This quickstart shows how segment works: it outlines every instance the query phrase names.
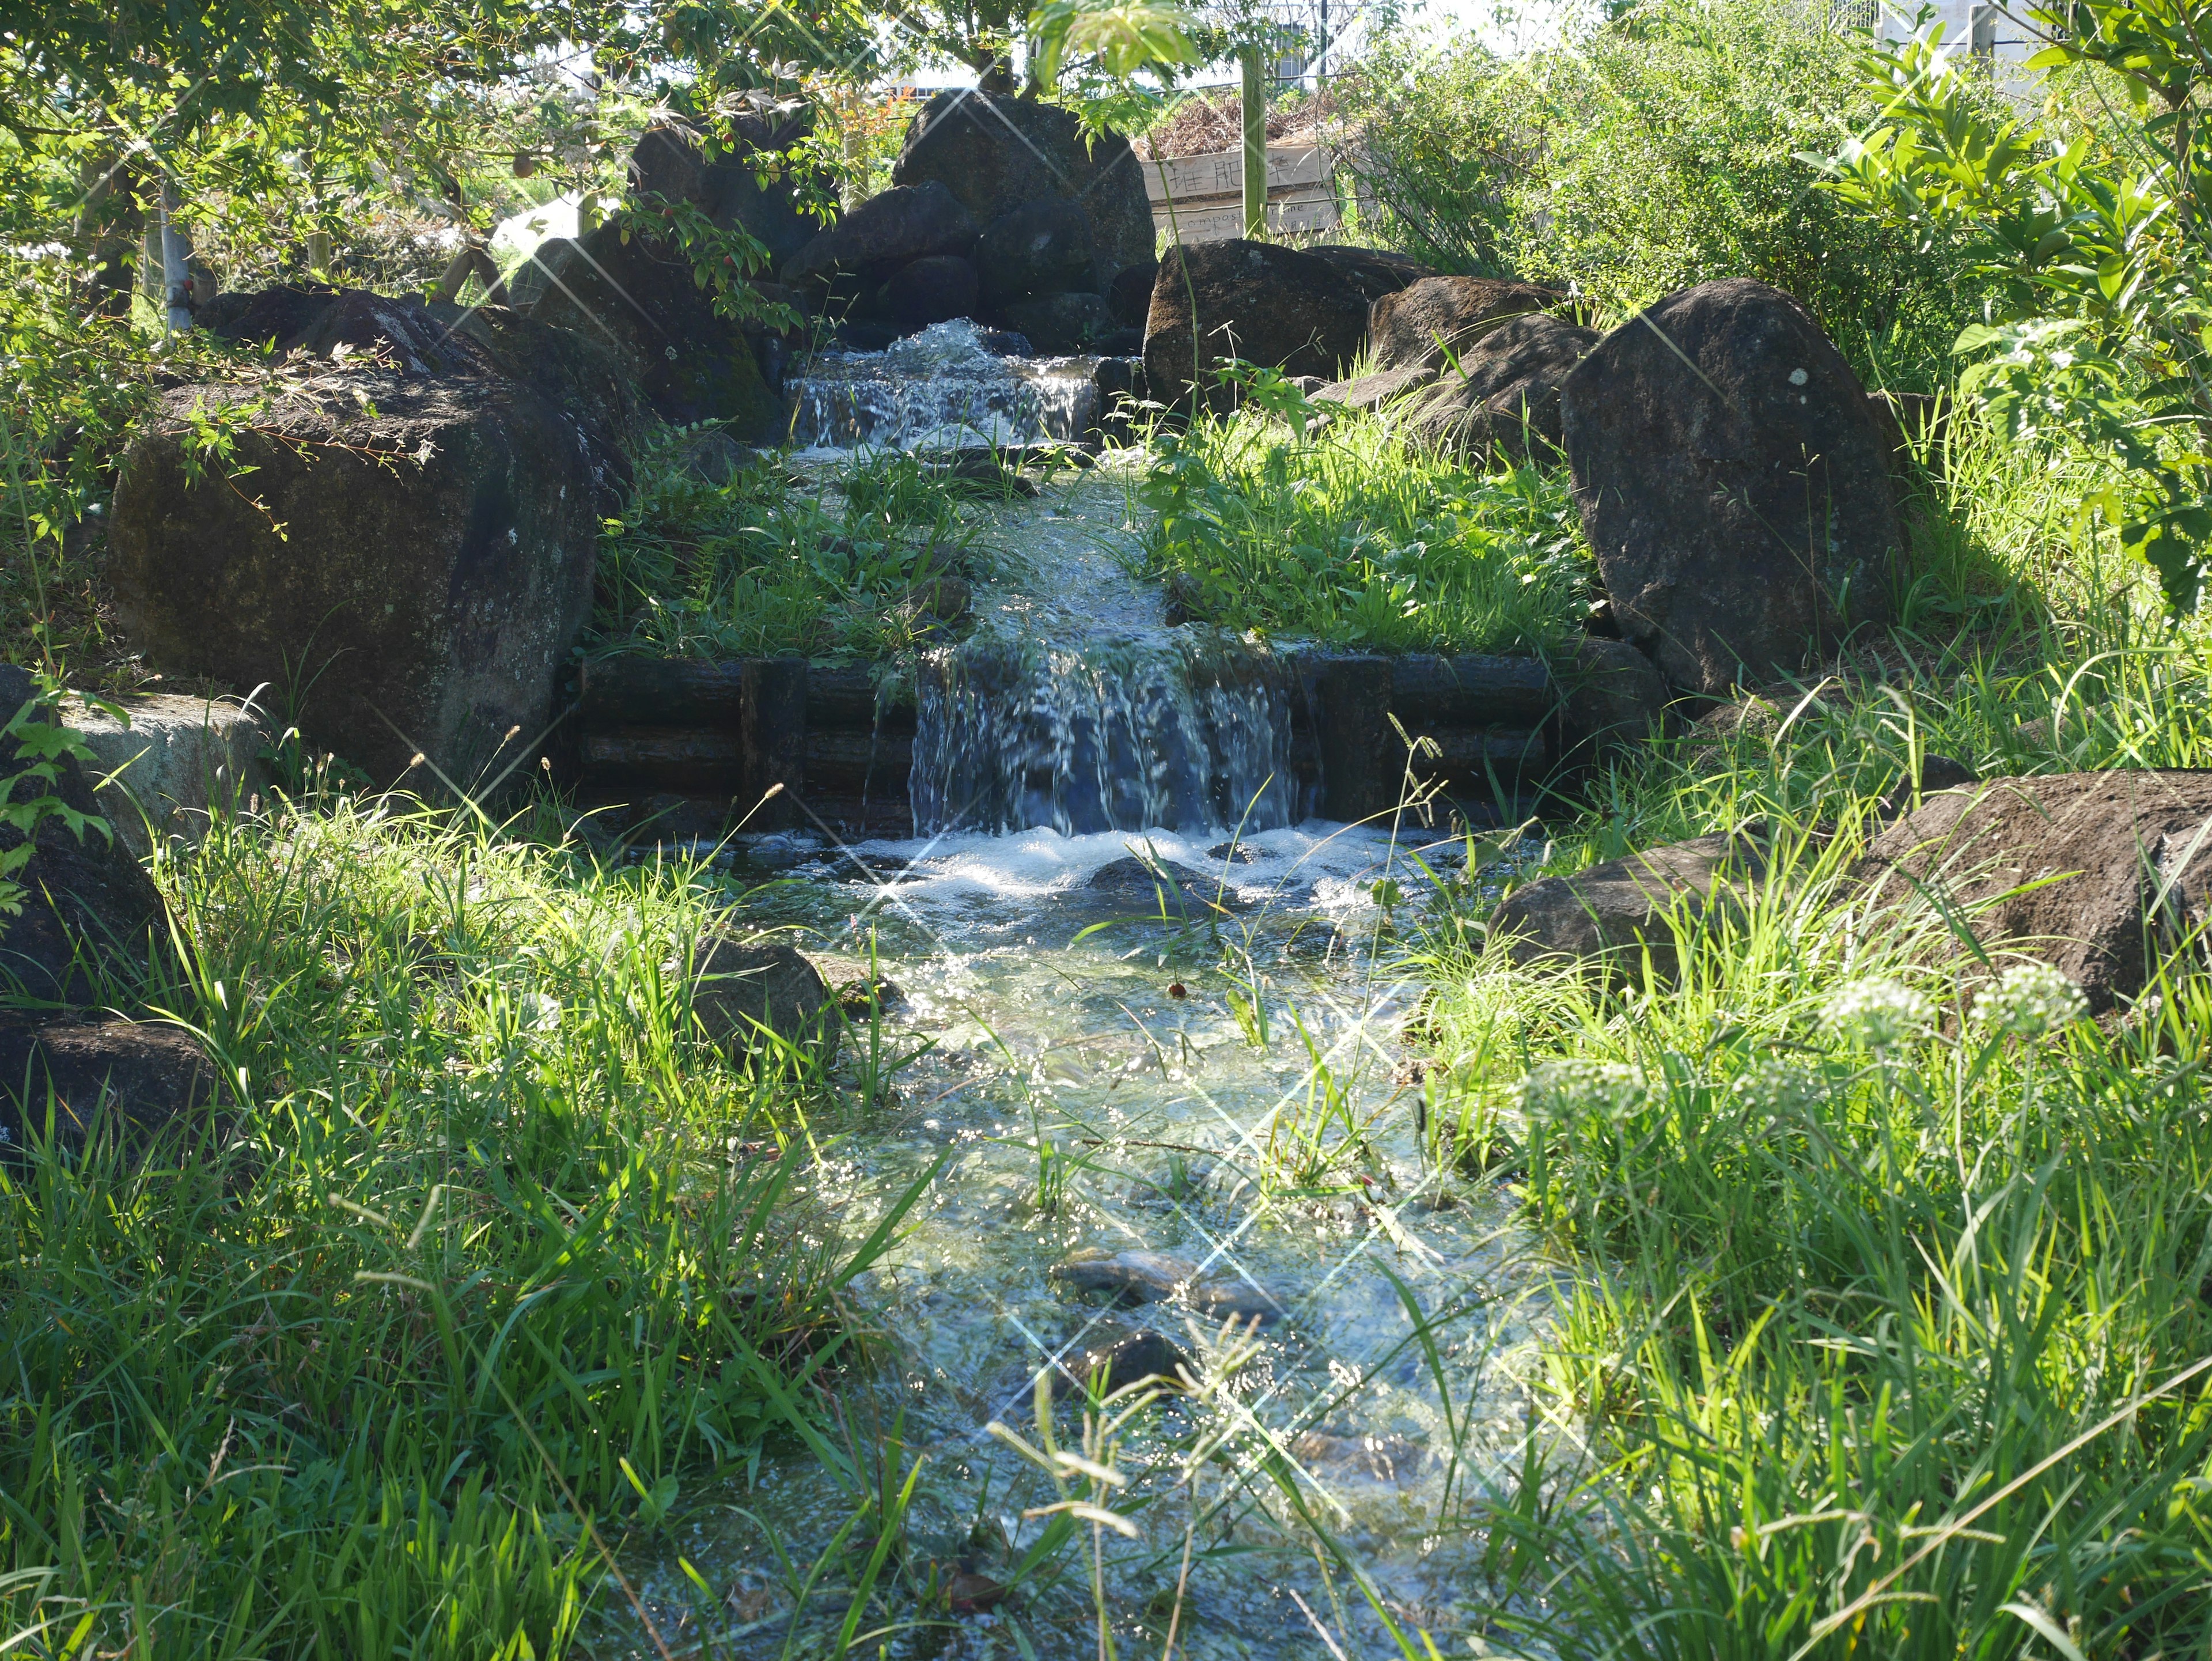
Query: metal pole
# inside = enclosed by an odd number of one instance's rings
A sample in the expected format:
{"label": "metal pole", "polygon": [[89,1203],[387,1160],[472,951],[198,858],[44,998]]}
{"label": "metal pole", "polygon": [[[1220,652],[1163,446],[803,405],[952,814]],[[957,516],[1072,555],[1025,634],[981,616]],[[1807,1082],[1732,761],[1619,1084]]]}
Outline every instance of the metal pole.
{"label": "metal pole", "polygon": [[164,181],[161,195],[160,221],[167,329],[173,332],[188,332],[193,326],[193,309],[188,265],[191,252],[189,240],[175,222],[173,214],[181,203],[173,181]]}
{"label": "metal pole", "polygon": [[1242,71],[1243,198],[1245,236],[1254,240],[1266,240],[1267,232],[1266,94],[1261,51],[1257,46],[1247,46],[1241,54]]}

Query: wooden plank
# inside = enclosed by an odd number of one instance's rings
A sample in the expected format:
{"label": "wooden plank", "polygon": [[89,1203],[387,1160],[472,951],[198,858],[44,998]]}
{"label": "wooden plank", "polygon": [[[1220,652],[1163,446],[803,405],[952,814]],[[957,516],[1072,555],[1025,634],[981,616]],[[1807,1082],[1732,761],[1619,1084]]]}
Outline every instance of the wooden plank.
{"label": "wooden plank", "polygon": [[[1164,206],[1155,212],[1156,232],[1193,246],[1243,236],[1244,228],[1241,206],[1194,211],[1177,205],[1172,224]],[[1268,215],[1270,231],[1278,234],[1294,232],[1325,232],[1337,228],[1341,218],[1334,199],[1305,202],[1269,203]]]}
{"label": "wooden plank", "polygon": [[[1212,196],[1241,196],[1243,155],[1240,149],[1203,156],[1184,157],[1143,165],[1148,195],[1156,206],[1171,198],[1179,204],[1188,198]],[[1267,152],[1267,184],[1271,196],[1277,189],[1326,184],[1330,172],[1328,153],[1318,147],[1269,147]]]}
{"label": "wooden plank", "polygon": [[579,671],[580,718],[586,727],[630,726],[710,727],[726,725],[734,730],[739,720],[741,671],[738,663],[620,656],[584,662]]}
{"label": "wooden plank", "polygon": [[1468,654],[1448,657],[1419,654],[1397,659],[1394,664],[1391,709],[1411,731],[1432,727],[1485,727],[1495,724],[1533,725],[1553,714],[1559,695],[1544,663],[1532,657]]}

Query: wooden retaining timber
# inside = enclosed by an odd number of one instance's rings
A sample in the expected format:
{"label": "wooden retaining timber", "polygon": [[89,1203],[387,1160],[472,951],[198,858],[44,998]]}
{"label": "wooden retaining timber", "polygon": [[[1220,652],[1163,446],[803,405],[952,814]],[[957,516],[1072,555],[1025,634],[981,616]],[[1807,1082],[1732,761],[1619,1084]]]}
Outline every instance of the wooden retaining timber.
{"label": "wooden retaining timber", "polygon": [[[867,669],[778,658],[726,663],[615,657],[581,665],[572,688],[581,794],[599,802],[678,796],[750,814],[748,829],[824,821],[841,830],[879,834],[903,828],[916,726],[910,691],[880,694]],[[1308,800],[1325,817],[1355,820],[1389,810],[1401,797],[1408,760],[1400,733],[1426,740],[1413,763],[1418,778],[1486,791],[1492,775],[1508,781],[1545,770],[1562,752],[1558,720],[1561,692],[1544,664],[1535,659],[1485,654],[1382,656],[1311,653],[1281,660],[1293,684],[1291,761]]]}

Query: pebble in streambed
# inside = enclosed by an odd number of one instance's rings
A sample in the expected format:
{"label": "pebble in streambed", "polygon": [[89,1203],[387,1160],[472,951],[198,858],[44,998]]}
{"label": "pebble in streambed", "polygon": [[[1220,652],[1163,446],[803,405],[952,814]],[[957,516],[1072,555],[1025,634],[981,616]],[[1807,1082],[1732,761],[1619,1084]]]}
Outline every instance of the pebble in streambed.
{"label": "pebble in streambed", "polygon": [[1309,1431],[1293,1439],[1287,1447],[1291,1457],[1305,1465],[1321,1467],[1331,1475],[1359,1477],[1392,1485],[1406,1483],[1418,1474],[1425,1456],[1423,1448],[1401,1435],[1342,1437]]}
{"label": "pebble in streambed", "polygon": [[1282,1313],[1282,1306],[1265,1291],[1250,1286],[1200,1281],[1198,1268],[1188,1260],[1143,1249],[1115,1252],[1094,1247],[1076,1251],[1054,1268],[1054,1276],[1077,1291],[1106,1293],[1119,1299],[1140,1304],[1182,1299],[1194,1309],[1218,1319],[1233,1316],[1244,1319],[1272,1320]]}
{"label": "pebble in streambed", "polygon": [[1064,1372],[1055,1370],[1051,1381],[1054,1399],[1065,1398],[1096,1387],[1102,1397],[1152,1379],[1168,1388],[1180,1389],[1183,1372],[1190,1368],[1188,1357],[1180,1346],[1158,1332],[1138,1329],[1123,1331],[1109,1329],[1079,1354],[1066,1358]]}

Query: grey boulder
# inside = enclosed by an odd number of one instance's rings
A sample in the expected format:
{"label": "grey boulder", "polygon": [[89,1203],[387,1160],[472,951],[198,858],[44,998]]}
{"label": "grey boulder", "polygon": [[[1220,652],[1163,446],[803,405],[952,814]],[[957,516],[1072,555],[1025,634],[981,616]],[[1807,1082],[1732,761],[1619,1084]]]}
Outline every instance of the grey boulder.
{"label": "grey boulder", "polygon": [[219,1097],[217,1068],[196,1038],[173,1025],[107,1020],[0,1025],[0,1153],[16,1153],[51,1134],[55,1145],[72,1152],[110,1136],[128,1151],[137,1152],[167,1132],[192,1135]]}
{"label": "grey boulder", "polygon": [[1547,877],[1512,891],[1501,903],[1488,928],[1491,939],[1505,942],[1509,956],[1517,966],[1571,959],[1633,978],[1645,952],[1661,979],[1672,977],[1677,965],[1676,919],[1691,925],[1717,907],[1735,904],[1766,876],[1766,855],[1759,838],[1741,833],[1705,837],[1651,849],[1569,875]]}

